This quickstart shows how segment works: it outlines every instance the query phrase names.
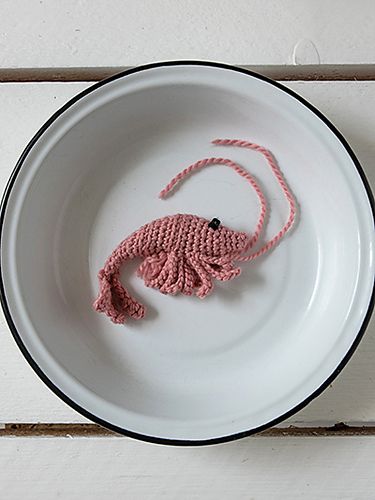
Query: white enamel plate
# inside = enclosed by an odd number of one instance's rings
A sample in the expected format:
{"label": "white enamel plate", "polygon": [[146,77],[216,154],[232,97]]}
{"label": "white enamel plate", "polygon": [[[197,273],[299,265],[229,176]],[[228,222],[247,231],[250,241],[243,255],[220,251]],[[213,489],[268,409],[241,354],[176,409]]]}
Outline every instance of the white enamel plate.
{"label": "white enamel plate", "polygon": [[[25,357],[50,388],[80,413],[107,427],[144,440],[174,444],[202,444],[229,440],[259,431],[291,415],[319,394],[341,370],[360,340],[371,314],[374,279],[374,224],[371,192],[357,160],[340,133],[313,107],[286,88],[259,75],[220,64],[179,62],[149,65],[119,74],[84,91],[59,110],[32,139],[16,166],[3,199],[1,215],[1,299],[9,326]],[[216,137],[244,139],[261,144],[273,152],[298,202],[298,223],[271,253],[251,263],[243,264],[241,276],[230,282],[217,284],[213,294],[204,300],[183,296],[166,296],[146,287],[135,274],[138,260],[124,268],[122,277],[132,294],[148,307],[145,320],[128,322],[125,326],[113,325],[104,315],[94,312],[91,305],[98,291],[97,274],[106,257],[123,238],[147,222],[167,214],[190,213],[210,219],[216,217],[232,229],[252,232],[258,216],[258,200],[247,184],[227,167],[213,166],[191,177],[168,199],[159,201],[157,194],[173,176],[189,164],[208,156],[226,156],[238,162],[260,181],[271,207],[265,238],[278,231],[287,217],[288,206],[263,157],[254,151],[210,145]]]}

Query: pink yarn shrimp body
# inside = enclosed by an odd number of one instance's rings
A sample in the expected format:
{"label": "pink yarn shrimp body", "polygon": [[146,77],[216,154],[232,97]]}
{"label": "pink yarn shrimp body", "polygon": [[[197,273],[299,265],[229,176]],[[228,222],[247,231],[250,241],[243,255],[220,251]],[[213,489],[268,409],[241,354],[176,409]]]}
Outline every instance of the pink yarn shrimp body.
{"label": "pink yarn shrimp body", "polygon": [[125,261],[139,257],[144,258],[138,270],[138,275],[143,278],[146,286],[156,288],[166,294],[175,294],[179,292],[189,296],[194,293],[201,299],[211,292],[213,286],[211,277],[224,281],[232,279],[240,273],[240,268],[233,266],[233,256],[244,249],[248,241],[248,234],[240,232],[236,232],[222,226],[215,230],[209,227],[209,220],[193,215],[177,214],[152,221],[142,227],[123,241],[111,255],[99,273],[101,288],[100,294],[94,306],[97,311],[104,312],[116,323],[124,323],[127,316],[138,319],[145,315],[145,307],[132,298],[120,282],[120,269]]}
{"label": "pink yarn shrimp body", "polygon": [[185,169],[172,180],[160,194],[161,198],[166,196],[184,177],[194,171],[209,165],[216,164],[229,166],[251,184],[258,196],[260,204],[260,213],[258,222],[252,236],[244,232],[234,231],[220,224],[219,219],[208,220],[199,216],[187,214],[170,215],[153,221],[143,226],[121,242],[108,258],[98,275],[100,286],[99,294],[94,304],[94,310],[105,313],[114,323],[125,323],[128,317],[140,320],[145,314],[145,307],[132,297],[120,281],[120,270],[124,262],[139,257],[143,259],[137,274],[143,278],[146,286],[158,289],[165,294],[176,294],[195,295],[201,298],[205,297],[213,290],[213,279],[224,281],[231,280],[240,274],[241,270],[234,262],[239,261],[250,261],[270,250],[290,228],[295,218],[295,202],[271,154],[260,146],[243,141],[215,140],[214,144],[233,145],[254,149],[264,154],[282,188],[290,206],[289,219],[280,232],[258,250],[249,255],[245,255],[256,243],[263,229],[266,211],[266,202],[263,193],[255,180],[247,171],[231,160],[224,158],[209,158],[199,161]]}

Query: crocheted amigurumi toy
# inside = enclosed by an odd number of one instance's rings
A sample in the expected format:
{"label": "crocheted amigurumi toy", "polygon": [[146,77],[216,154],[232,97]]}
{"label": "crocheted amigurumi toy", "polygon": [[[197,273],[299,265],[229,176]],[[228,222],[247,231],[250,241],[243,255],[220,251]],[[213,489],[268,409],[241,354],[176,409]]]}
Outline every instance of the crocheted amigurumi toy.
{"label": "crocheted amigurumi toy", "polygon": [[263,229],[266,212],[266,203],[264,195],[254,178],[245,170],[230,159],[222,158],[209,158],[198,161],[179,173],[161,192],[159,197],[164,198],[171,189],[188,174],[206,166],[215,164],[228,166],[249,182],[256,192],[260,202],[260,216],[253,235],[232,230],[224,226],[215,218],[211,221],[195,215],[179,214],[166,216],[148,223],[122,241],[108,258],[99,273],[100,292],[93,306],[96,311],[105,313],[114,323],[124,323],[128,317],[139,319],[145,315],[145,307],[132,297],[120,282],[120,268],[125,261],[138,257],[144,258],[138,270],[138,275],[143,278],[146,286],[158,289],[165,294],[175,294],[180,292],[186,295],[194,294],[203,299],[213,290],[212,278],[224,281],[231,280],[240,274],[241,270],[234,263],[251,261],[262,255],[274,247],[290,228],[294,222],[296,211],[295,201],[271,153],[263,147],[246,141],[237,140],[217,139],[212,144],[244,147],[262,153],[267,160],[289,203],[289,217],[282,229],[270,240],[259,249],[250,254],[246,253],[255,246]]}

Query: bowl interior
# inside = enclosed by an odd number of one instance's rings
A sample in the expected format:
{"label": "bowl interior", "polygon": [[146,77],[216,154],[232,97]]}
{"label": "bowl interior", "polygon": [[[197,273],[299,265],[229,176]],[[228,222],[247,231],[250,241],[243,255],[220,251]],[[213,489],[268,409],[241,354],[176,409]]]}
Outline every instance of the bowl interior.
{"label": "bowl interior", "polygon": [[[97,417],[119,427],[148,436],[170,439],[198,440],[221,437],[256,428],[288,412],[315,391],[333,372],[355,341],[369,304],[373,281],[373,228],[371,209],[363,184],[346,149],[327,125],[299,101],[267,82],[224,68],[182,65],[148,69],[107,83],[75,102],[47,128],[29,152],[12,188],[3,227],[2,265],[7,303],[19,335],[37,365],[66,396]],[[121,240],[146,222],[167,214],[191,213],[208,218],[216,217],[233,229],[252,232],[258,215],[258,200],[246,183],[227,168],[215,166],[192,176],[168,200],[160,201],[156,195],[172,177],[190,163],[208,156],[224,156],[239,162],[258,178],[268,198],[271,211],[265,237],[269,237],[281,227],[289,209],[263,157],[254,152],[210,145],[211,140],[218,137],[247,139],[272,149],[299,204],[298,224],[272,253],[252,263],[242,264],[243,274],[232,282],[217,284],[213,294],[202,301],[194,297],[166,296],[147,288],[135,273],[139,259],[124,268],[122,277],[128,288],[147,308],[147,318],[121,326],[112,325],[107,318],[94,312],[91,306],[98,289],[96,274],[108,255]]]}

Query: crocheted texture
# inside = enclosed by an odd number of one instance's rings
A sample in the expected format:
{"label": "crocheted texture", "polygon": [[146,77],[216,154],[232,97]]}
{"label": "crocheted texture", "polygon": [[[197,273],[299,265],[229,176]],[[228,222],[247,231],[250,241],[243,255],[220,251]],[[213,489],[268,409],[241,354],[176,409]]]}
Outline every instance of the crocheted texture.
{"label": "crocheted texture", "polygon": [[269,241],[253,253],[247,254],[257,242],[263,230],[267,207],[265,197],[256,181],[249,173],[236,163],[229,159],[212,157],[201,160],[191,165],[177,175],[160,193],[158,197],[163,198],[182,180],[192,172],[210,165],[224,165],[230,167],[246,180],[254,189],[258,197],[260,205],[259,218],[252,236],[242,232],[234,231],[220,224],[218,220],[211,221],[194,215],[182,214],[167,216],[153,221],[143,226],[120,243],[107,260],[98,275],[101,290],[93,306],[96,311],[105,313],[114,323],[124,323],[128,317],[139,319],[145,315],[145,307],[132,297],[120,282],[120,268],[125,261],[138,257],[144,258],[138,270],[138,275],[143,278],[146,286],[158,289],[165,294],[182,293],[186,295],[194,294],[203,299],[213,290],[213,278],[223,281],[231,280],[240,274],[241,269],[235,265],[235,261],[251,261],[273,248],[292,226],[296,212],[295,201],[272,155],[267,149],[252,143],[237,140],[217,139],[212,144],[245,147],[262,153],[267,160],[289,203],[289,217],[282,229]]}

